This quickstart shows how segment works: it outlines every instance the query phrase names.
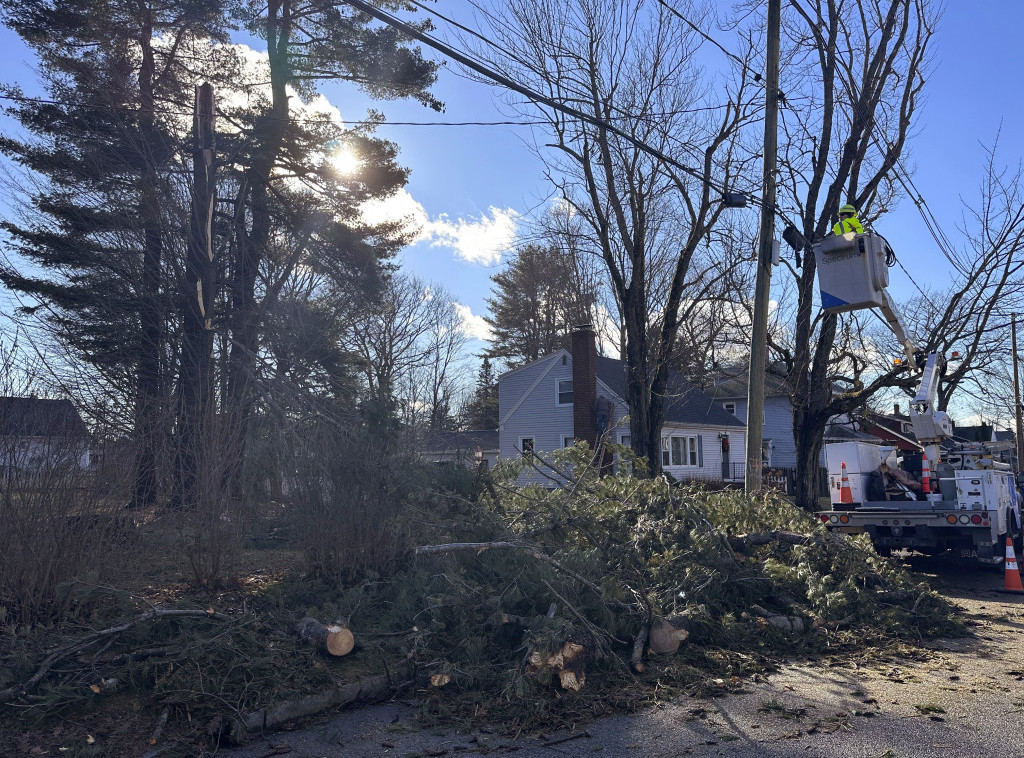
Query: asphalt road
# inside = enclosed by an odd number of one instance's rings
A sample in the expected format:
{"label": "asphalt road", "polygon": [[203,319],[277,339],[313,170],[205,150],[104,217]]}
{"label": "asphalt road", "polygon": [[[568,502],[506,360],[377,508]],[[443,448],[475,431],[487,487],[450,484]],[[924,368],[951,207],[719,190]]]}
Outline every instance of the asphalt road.
{"label": "asphalt road", "polygon": [[998,593],[1004,577],[991,569],[952,565],[938,559],[910,558],[910,569],[927,577],[934,587],[965,609],[977,635],[974,639],[943,640],[930,645],[923,655],[872,661],[866,665],[848,662],[790,665],[764,680],[744,682],[741,692],[710,699],[683,698],[635,715],[604,718],[576,732],[557,732],[538,738],[509,739],[486,729],[463,734],[448,730],[423,730],[416,725],[414,703],[396,702],[343,713],[316,726],[290,732],[275,733],[224,753],[228,758],[269,758],[272,754],[302,758],[342,758],[499,755],[512,752],[519,758],[541,758],[642,755],[646,758],[686,756],[820,756],[824,758],[930,758],[949,757],[1019,758],[1024,755],[1024,597]]}

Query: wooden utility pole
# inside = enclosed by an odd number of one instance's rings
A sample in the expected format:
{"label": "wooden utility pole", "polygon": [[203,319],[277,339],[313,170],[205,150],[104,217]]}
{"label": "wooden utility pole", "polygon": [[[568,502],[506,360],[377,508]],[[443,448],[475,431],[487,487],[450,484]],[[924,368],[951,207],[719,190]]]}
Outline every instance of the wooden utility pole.
{"label": "wooden utility pole", "polygon": [[767,16],[767,43],[766,54],[763,186],[751,345],[748,375],[745,491],[751,493],[760,491],[762,484],[762,458],[764,407],[764,387],[767,352],[767,326],[774,233],[774,216],[776,200],[777,132],[781,11],[781,0],[769,0]]}
{"label": "wooden utility pole", "polygon": [[1016,320],[1015,312],[1011,318],[1011,337],[1013,354],[1012,358],[1014,386],[1015,435],[1018,472],[1024,464],[1024,437],[1022,437],[1022,409],[1019,373],[1019,365]]}

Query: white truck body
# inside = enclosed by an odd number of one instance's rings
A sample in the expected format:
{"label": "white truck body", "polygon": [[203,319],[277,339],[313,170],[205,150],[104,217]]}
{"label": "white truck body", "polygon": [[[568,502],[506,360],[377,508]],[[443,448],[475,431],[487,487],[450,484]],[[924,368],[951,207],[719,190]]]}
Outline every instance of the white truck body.
{"label": "white truck body", "polygon": [[923,468],[903,467],[896,448],[856,441],[826,445],[831,509],[816,514],[829,529],[850,533],[867,533],[882,554],[901,547],[932,553],[951,549],[983,563],[1001,564],[1005,558],[1004,541],[1007,535],[1019,543],[1021,538],[1021,516],[1016,479],[1005,465],[994,463],[982,447],[963,447],[950,454],[942,445],[953,436],[952,423],[944,412],[935,410],[935,397],[947,364],[944,356],[936,352],[926,354],[915,347],[886,288],[888,284],[887,266],[894,257],[883,237],[870,233],[831,236],[814,244],[823,310],[837,313],[866,308],[878,308],[903,348],[907,367],[922,369],[919,388],[910,405],[911,426],[931,469],[929,492],[923,489]]}

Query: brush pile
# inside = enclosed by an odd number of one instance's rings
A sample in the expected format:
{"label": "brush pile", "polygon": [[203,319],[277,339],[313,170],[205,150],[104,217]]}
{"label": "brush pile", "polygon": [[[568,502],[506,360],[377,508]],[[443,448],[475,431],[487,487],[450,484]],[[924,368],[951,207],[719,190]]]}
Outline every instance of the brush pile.
{"label": "brush pile", "polygon": [[[47,719],[106,700],[122,712],[127,702],[152,724],[204,732],[213,743],[244,740],[245,734],[344,703],[414,687],[429,714],[513,719],[517,728],[629,709],[674,692],[728,689],[745,675],[768,669],[785,655],[845,652],[868,645],[964,633],[952,607],[889,560],[878,556],[865,538],[832,535],[776,492],[750,496],[629,475],[599,477],[587,464],[591,453],[582,445],[546,461],[567,485],[552,489],[512,484],[524,461],[498,469],[476,497],[430,495],[402,506],[416,546],[386,571],[362,570],[357,581],[307,573],[209,600],[147,606],[136,596],[121,596],[120,615],[92,610],[88,631],[52,630],[41,644],[15,635],[2,652],[0,708]],[[344,653],[328,645],[339,632],[345,635]]]}

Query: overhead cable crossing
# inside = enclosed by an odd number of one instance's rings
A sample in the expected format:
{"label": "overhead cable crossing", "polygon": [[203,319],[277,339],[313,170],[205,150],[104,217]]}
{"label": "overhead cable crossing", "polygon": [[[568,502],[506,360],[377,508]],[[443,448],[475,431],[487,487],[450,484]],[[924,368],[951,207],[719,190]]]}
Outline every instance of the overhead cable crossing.
{"label": "overhead cable crossing", "polygon": [[[421,31],[409,24],[361,0],[343,0],[349,5],[397,29],[483,76],[538,103],[597,127],[615,135],[662,162],[696,179],[725,196],[728,191],[694,168],[685,165],[603,119],[590,115],[533,90]],[[759,206],[762,200],[746,195],[747,199]]]}

